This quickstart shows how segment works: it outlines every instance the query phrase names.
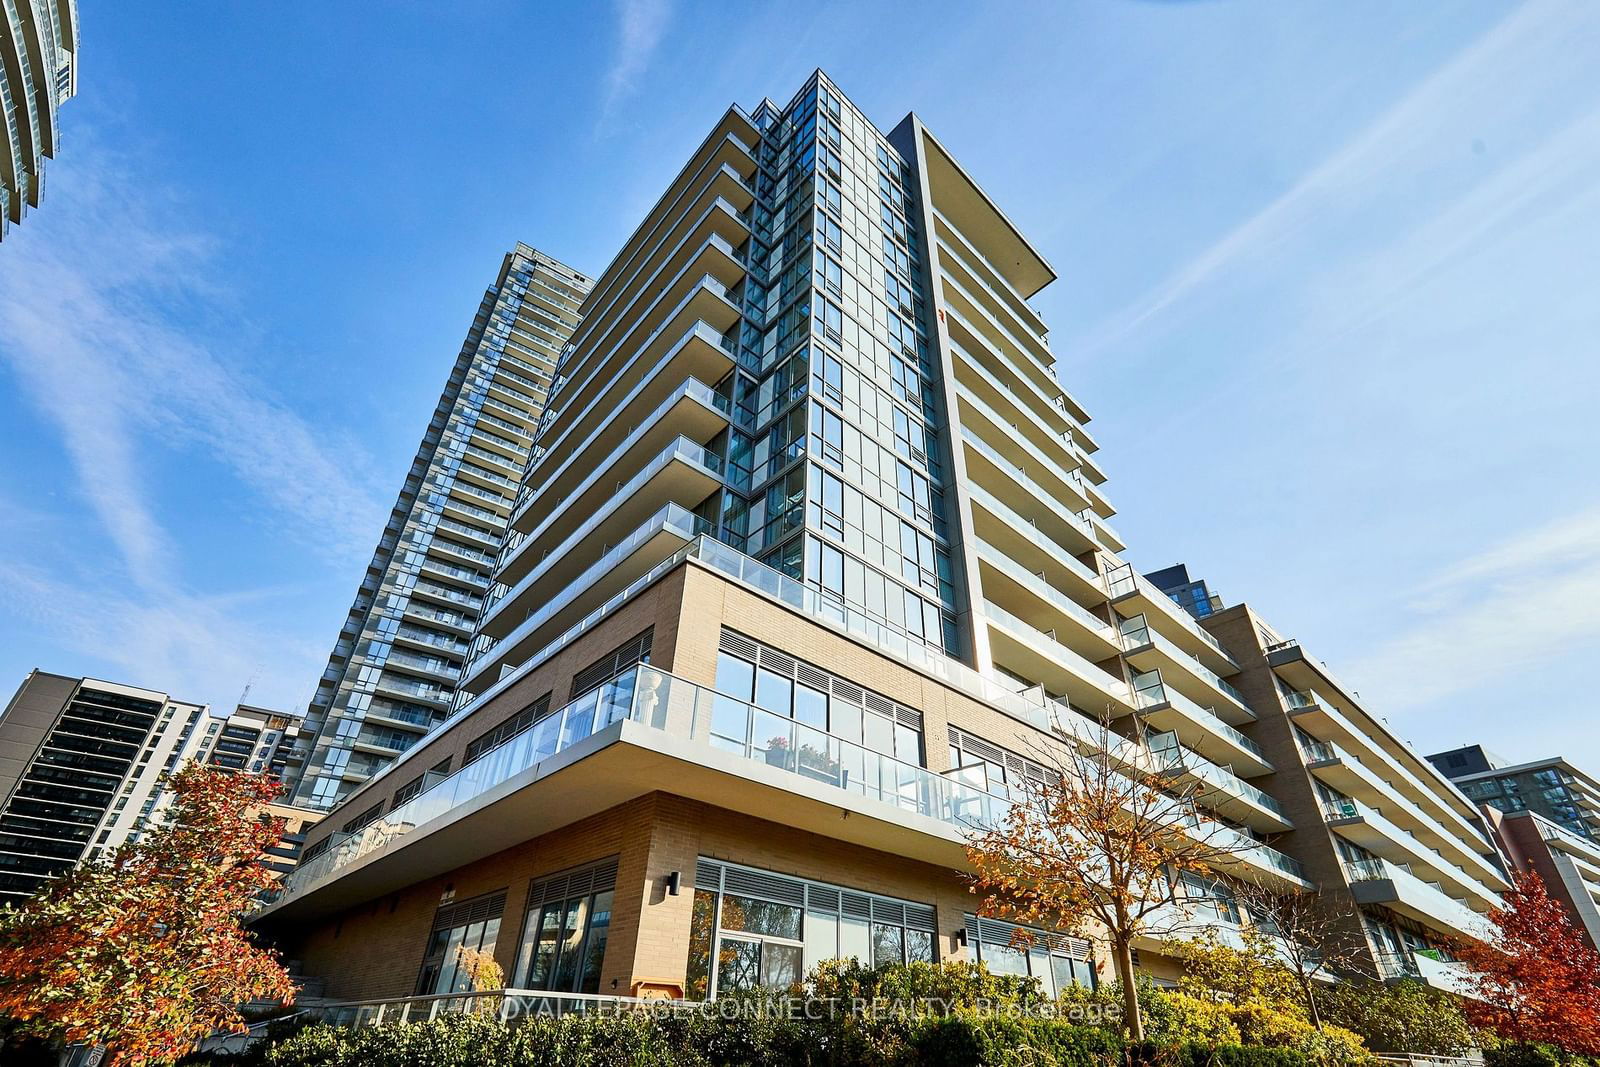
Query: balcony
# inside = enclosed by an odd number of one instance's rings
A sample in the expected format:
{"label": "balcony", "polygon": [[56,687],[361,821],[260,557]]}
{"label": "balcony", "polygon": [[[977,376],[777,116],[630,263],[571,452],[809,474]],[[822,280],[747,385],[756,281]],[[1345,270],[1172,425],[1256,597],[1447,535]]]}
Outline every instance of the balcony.
{"label": "balcony", "polygon": [[555,463],[555,455],[566,456],[589,447],[569,444],[580,440],[609,451],[629,432],[630,424],[616,418],[616,413],[652,410],[664,402],[669,392],[689,380],[719,383],[733,367],[737,346],[707,323],[692,316],[686,307],[670,319],[660,336],[636,352],[618,374],[580,410],[564,410],[550,413],[538,453],[532,458],[527,481],[537,485],[545,476],[546,467]]}
{"label": "balcony", "polygon": [[1226,674],[1235,672],[1240,668],[1220,642],[1181,607],[1142,576],[1128,563],[1122,563],[1106,575],[1107,587],[1113,603],[1126,614],[1143,613],[1147,619],[1155,618],[1159,629],[1214,671]]}
{"label": "balcony", "polygon": [[1381,953],[1377,957],[1380,972],[1385,979],[1391,981],[1408,979],[1417,980],[1458,996],[1475,997],[1470,972],[1465,964],[1433,957],[1424,952],[1404,951]]}
{"label": "balcony", "polygon": [[1076,472],[1077,463],[1074,451],[1057,436],[1048,437],[1055,447],[1042,446],[1029,429],[1039,436],[1044,436],[1042,429],[1028,422],[1009,421],[958,381],[954,388],[959,403],[958,416],[962,429],[977,433],[990,447],[1003,452],[1012,463],[1024,469],[1070,510],[1080,511],[1091,506],[1085,481]]}
{"label": "balcony", "polygon": [[1067,590],[1079,600],[1097,604],[1105,600],[1106,590],[1100,575],[1090,566],[1081,562],[1065,545],[1053,540],[1042,530],[986,489],[970,481],[965,489],[973,506],[972,519],[977,536],[1026,568],[1031,573],[1044,572],[1051,585]]}
{"label": "balcony", "polygon": [[965,449],[968,477],[997,497],[1009,500],[1011,509],[1053,541],[1068,547],[1074,555],[1098,551],[1103,548],[1090,517],[1067,509],[1060,500],[997,450],[964,427],[959,435]]}
{"label": "balcony", "polygon": [[1491,848],[1488,841],[1476,834],[1464,839],[1448,830],[1377,771],[1332,742],[1317,742],[1306,752],[1308,769],[1319,779],[1343,794],[1385,812],[1392,823],[1422,844],[1476,877],[1494,883],[1503,877],[1501,870],[1478,850]]}
{"label": "balcony", "polygon": [[[706,321],[720,337],[741,321],[742,311],[729,294],[742,276],[744,269],[732,244],[713,233],[684,267],[659,289],[654,286],[643,295],[652,295],[648,305],[619,326],[618,337],[577,341],[579,356],[561,371],[561,375],[551,392],[547,414],[541,418],[541,432],[565,432],[565,423],[573,416],[586,411],[592,400],[617,379],[623,365],[641,352],[653,360],[696,320]],[[591,345],[605,345],[603,352],[594,350]]]}
{"label": "balcony", "polygon": [[1494,891],[1505,883],[1497,876],[1495,883],[1479,877],[1450,862],[1374,809],[1351,799],[1324,802],[1324,815],[1331,829],[1375,855],[1412,870],[1428,881],[1437,881],[1451,892],[1492,908],[1498,901]]}
{"label": "balcony", "polygon": [[453,691],[447,688],[395,677],[387,674],[381,674],[375,684],[375,691],[403,696],[411,700],[419,700],[446,706],[453,700]]}
{"label": "balcony", "polygon": [[592,438],[576,446],[559,465],[543,468],[527,483],[532,487],[512,517],[512,526],[531,533],[509,556],[497,580],[507,582],[516,578],[518,561],[526,559],[529,544],[548,543],[547,529],[554,515],[563,510],[596,511],[605,500],[614,495],[619,484],[676,437],[698,441],[711,440],[729,424],[730,401],[696,379],[679,382],[656,407],[635,422],[623,424],[620,417],[610,425],[609,442]]}
{"label": "balcony", "polygon": [[1355,899],[1362,904],[1379,904],[1413,919],[1427,927],[1442,931],[1446,936],[1468,938],[1481,941],[1490,939],[1493,930],[1487,918],[1459,900],[1447,894],[1439,884],[1423,880],[1405,868],[1381,859],[1372,859],[1344,863]]}
{"label": "balcony", "polygon": [[[713,805],[756,813],[782,811],[785,824],[913,860],[963,868],[967,835],[973,829],[1000,825],[1011,801],[641,664],[534,723],[480,759],[441,780],[354,834],[336,835],[330,848],[293,871],[267,913],[281,920],[325,913],[449,870],[649,792],[665,790]],[[1240,836],[1241,860],[1301,881],[1293,860]],[[582,762],[590,773],[552,779]],[[840,820],[841,809],[858,817]]]}
{"label": "balcony", "polygon": [[[1472,803],[1463,796],[1456,787],[1441,776],[1422,777],[1399,759],[1389,745],[1400,746],[1401,742],[1389,736],[1387,744],[1373,731],[1357,727],[1331,700],[1313,688],[1289,692],[1284,698],[1291,720],[1309,734],[1319,739],[1336,742],[1343,751],[1352,754],[1386,781],[1398,783],[1411,803],[1422,805],[1429,814],[1457,838],[1475,840],[1482,836]],[[1469,817],[1460,810],[1461,805],[1475,813]],[[1379,724],[1377,729],[1386,734],[1386,729]],[[1423,764],[1413,753],[1411,759]]]}
{"label": "balcony", "polygon": [[1108,672],[1060,641],[1054,634],[1041,630],[990,601],[984,601],[982,616],[990,627],[991,649],[996,662],[1024,677],[1039,680],[1049,691],[1066,694],[1072,703],[1097,713],[1108,708],[1113,715],[1128,714],[1135,710],[1133,695],[1124,679]]}
{"label": "balcony", "polygon": [[1159,670],[1135,677],[1134,688],[1140,714],[1148,724],[1160,730],[1176,732],[1188,746],[1213,759],[1230,765],[1238,772],[1251,776],[1269,774],[1274,769],[1256,742],[1176,690],[1166,686]]}
{"label": "balcony", "polygon": [[1224,817],[1260,832],[1271,833],[1289,831],[1293,825],[1274,798],[1231,772],[1178,743],[1175,733],[1161,733],[1150,736],[1151,751],[1159,767],[1176,783],[1194,795],[1197,802]]}
{"label": "balcony", "polygon": [[[580,536],[600,545],[619,541],[667,503],[676,503],[688,510],[699,505],[721,483],[722,459],[692,439],[680,436],[670,441],[659,453],[639,465],[625,483],[594,481],[582,496],[569,498],[517,547],[502,572],[508,578],[518,573],[531,574],[546,556],[565,554],[564,547]],[[529,560],[528,568],[508,566],[512,558]],[[507,597],[495,604],[503,620]],[[506,625],[503,621],[496,624],[503,631]]]}
{"label": "balcony", "polygon": [[1219,717],[1235,725],[1254,722],[1257,716],[1243,701],[1237,689],[1208,668],[1200,660],[1148,625],[1148,617],[1141,614],[1122,621],[1119,626],[1126,658],[1139,672],[1160,671],[1163,680],[1197,702],[1212,708]]}
{"label": "balcony", "polygon": [[996,548],[980,539],[975,543],[984,597],[992,601],[1003,600],[1013,612],[1034,620],[1035,628],[1053,633],[1056,639],[1092,661],[1102,661],[1115,658],[1121,647],[1118,633],[1107,620],[1098,617],[1038,575],[1031,573]]}
{"label": "balcony", "polygon": [[[538,648],[598,603],[604,602],[710,528],[707,521],[676,504],[668,504],[616,545],[610,547],[598,557],[577,547],[596,547],[582,529],[568,543],[574,550],[561,549],[545,560],[497,603],[479,631],[497,642],[467,668],[462,685],[466,688],[508,664],[522,661],[530,650]],[[523,613],[520,621],[509,624],[518,617],[519,605]]]}

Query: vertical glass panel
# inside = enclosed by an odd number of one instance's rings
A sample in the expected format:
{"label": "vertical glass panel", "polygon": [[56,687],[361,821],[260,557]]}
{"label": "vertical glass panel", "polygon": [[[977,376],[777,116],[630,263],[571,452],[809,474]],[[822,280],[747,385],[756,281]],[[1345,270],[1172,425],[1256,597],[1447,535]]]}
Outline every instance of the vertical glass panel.
{"label": "vertical glass panel", "polygon": [[580,959],[578,949],[582,938],[588,902],[586,898],[576,898],[566,903],[562,924],[561,940],[558,947],[555,976],[551,988],[564,991],[573,990]]}
{"label": "vertical glass panel", "polygon": [[691,1000],[705,1000],[710,994],[711,960],[713,936],[715,931],[716,893],[698,888],[694,894],[686,973],[686,997]]}
{"label": "vertical glass panel", "polygon": [[907,929],[906,934],[906,950],[907,962],[934,962],[933,937],[932,933],[927,931]]}
{"label": "vertical glass panel", "polygon": [[754,703],[758,706],[774,713],[787,717],[791,716],[793,711],[793,680],[762,668],[757,671]]}
{"label": "vertical glass panel", "polygon": [[761,961],[761,985],[782,988],[799,982],[803,976],[802,965],[802,947],[798,945],[789,945],[766,941],[762,946]]}
{"label": "vertical glass panel", "polygon": [[862,737],[862,707],[836,697],[830,697],[829,712],[829,731],[847,741],[860,744]]}
{"label": "vertical glass panel", "polygon": [[872,965],[877,968],[885,964],[904,963],[904,932],[902,927],[879,923],[874,923],[871,928],[872,940]]}
{"label": "vertical glass panel", "polygon": [[828,726],[828,696],[820,691],[803,685],[797,685],[794,694],[794,717],[807,725],[826,730]]}
{"label": "vertical glass panel", "polygon": [[599,993],[601,972],[607,943],[614,896],[612,891],[595,894],[590,902],[588,929],[582,952],[582,962],[579,972],[578,993]]}
{"label": "vertical glass panel", "polygon": [[893,755],[895,750],[894,739],[894,724],[886,717],[871,712],[864,714],[863,723],[864,744],[868,748],[886,755]]}
{"label": "vertical glass panel", "polygon": [[720,939],[720,946],[717,956],[717,990],[719,994],[755,988],[760,981],[761,942],[741,939],[724,935]]}
{"label": "vertical glass panel", "polygon": [[839,920],[837,914],[808,908],[804,920],[804,954],[803,965],[805,973],[810,973],[819,963],[839,957]]}
{"label": "vertical glass panel", "polygon": [[758,753],[764,753],[764,757],[769,764],[793,770],[792,734],[793,720],[760,710],[753,712],[752,733],[752,742]]}
{"label": "vertical glass panel", "polygon": [[839,928],[839,958],[855,959],[865,962],[871,961],[872,951],[870,925],[866,919],[848,916],[841,916]]}
{"label": "vertical glass panel", "polygon": [[895,756],[902,761],[919,766],[923,764],[921,740],[921,734],[915,729],[900,723],[894,723],[895,741]]}
{"label": "vertical glass panel", "polygon": [[720,692],[748,701],[753,693],[755,668],[752,663],[721,651],[718,656],[715,688]]}
{"label": "vertical glass panel", "polygon": [[581,697],[569,707],[563,717],[563,728],[561,744],[563,748],[591,735],[598,702],[598,692],[591,692]]}

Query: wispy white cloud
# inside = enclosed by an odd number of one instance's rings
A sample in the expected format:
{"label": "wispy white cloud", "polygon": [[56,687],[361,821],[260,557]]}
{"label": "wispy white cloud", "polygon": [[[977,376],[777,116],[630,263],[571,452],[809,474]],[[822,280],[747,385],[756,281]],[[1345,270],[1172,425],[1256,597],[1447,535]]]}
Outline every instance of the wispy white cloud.
{"label": "wispy white cloud", "polygon": [[[71,152],[54,166],[48,205],[9,235],[0,254],[0,366],[19,387],[10,402],[31,407],[57,433],[75,480],[26,521],[0,523],[0,612],[9,652],[52,670],[120,669],[126,678],[197,700],[227,701],[254,675],[272,700],[300,702],[315,683],[326,648],[297,638],[300,628],[267,622],[300,590],[195,590],[191,555],[209,566],[216,555],[246,552],[253,538],[276,536],[304,549],[308,560],[357,566],[371,550],[387,505],[360,449],[345,433],[331,434],[292,410],[276,389],[246,369],[250,348],[221,264],[226,249],[191,220],[143,160],[100,151],[92,130],[78,129]],[[169,471],[188,464],[204,472],[253,525],[227,544],[195,545],[175,507]],[[5,463],[17,465],[53,445],[13,439],[0,448]],[[193,485],[185,485],[185,507],[192,507]],[[81,499],[90,521],[80,516],[73,499]]]}
{"label": "wispy white cloud", "polygon": [[600,112],[600,123],[602,127],[610,120],[618,106],[635,91],[638,82],[658,48],[670,21],[672,6],[670,0],[616,0],[616,10],[618,39],[615,53],[603,79],[603,93]]}
{"label": "wispy white cloud", "polygon": [[[1570,88],[1585,83],[1587,58],[1600,43],[1600,9],[1590,5],[1524,4],[1433,73],[1283,192],[1147,291],[1105,318],[1068,346],[1078,356],[1088,357],[1124,342],[1163,319],[1169,311],[1243,273],[1270,271],[1305,230],[1327,227],[1387,197],[1407,195],[1444,161],[1481,138],[1486,115],[1494,115],[1509,134],[1520,133],[1529,115],[1545,119],[1558,112],[1551,102],[1583,99]],[[1540,180],[1535,190],[1504,180],[1490,183],[1470,199],[1462,198],[1456,220],[1471,207],[1488,210],[1435,246],[1441,254],[1460,248],[1570,172],[1558,174],[1536,168],[1535,163],[1574,164],[1593,155],[1592,123],[1581,119],[1544,146],[1544,157],[1514,170]],[[1408,206],[1427,215],[1440,205],[1414,197]],[[1370,224],[1360,232],[1382,232]]]}
{"label": "wispy white cloud", "polygon": [[1349,666],[1348,674],[1384,696],[1386,704],[1399,710],[1437,704],[1458,693],[1518,676],[1570,658],[1575,651],[1600,645],[1600,508],[1593,508],[1525,532],[1450,565],[1416,585],[1402,619],[1393,620],[1393,635]]}
{"label": "wispy white cloud", "polygon": [[95,151],[91,138],[80,132],[73,157],[55,169],[50,214],[41,213],[11,234],[0,257],[0,359],[11,368],[29,401],[59,429],[86,498],[122,555],[133,580],[151,588],[172,584],[171,548],[157,515],[156,495],[141,472],[151,454],[188,450],[222,463],[255,494],[263,510],[310,549],[340,560],[364,555],[382,518],[382,502],[359,449],[314,427],[287,406],[271,388],[222,355],[228,344],[197,335],[190,323],[227,317],[229,310],[208,275],[220,275],[215,242],[173,211],[154,218],[145,205],[153,199],[148,176],[130,162]]}

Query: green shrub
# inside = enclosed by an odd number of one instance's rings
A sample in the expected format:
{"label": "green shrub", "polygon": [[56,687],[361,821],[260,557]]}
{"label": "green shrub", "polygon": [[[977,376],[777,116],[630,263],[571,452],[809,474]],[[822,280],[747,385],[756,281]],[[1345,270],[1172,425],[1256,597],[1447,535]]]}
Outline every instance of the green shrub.
{"label": "green shrub", "polygon": [[1557,1067],[1562,1063],[1563,1057],[1559,1051],[1549,1046],[1535,1044],[1515,1043],[1484,1050],[1486,1067]]}
{"label": "green shrub", "polygon": [[1460,1055],[1477,1045],[1477,1039],[1467,1022],[1456,997],[1417,981],[1407,980],[1389,984],[1377,982],[1346,982],[1318,993],[1318,1002],[1325,1022],[1340,1026],[1360,1036],[1374,1053],[1412,1053],[1447,1056]]}

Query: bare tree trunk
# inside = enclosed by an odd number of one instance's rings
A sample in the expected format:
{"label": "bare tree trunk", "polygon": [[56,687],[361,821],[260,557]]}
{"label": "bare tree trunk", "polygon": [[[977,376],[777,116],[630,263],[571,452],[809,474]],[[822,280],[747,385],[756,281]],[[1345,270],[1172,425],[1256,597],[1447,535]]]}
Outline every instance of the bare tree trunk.
{"label": "bare tree trunk", "polygon": [[1314,983],[1304,975],[1299,975],[1299,979],[1308,1010],[1310,1021],[1317,1030],[1323,1029],[1314,989]]}
{"label": "bare tree trunk", "polygon": [[1113,958],[1118,978],[1122,986],[1125,1021],[1129,1041],[1137,1043],[1144,1041],[1144,1031],[1135,982],[1130,941],[1124,938],[1115,938],[1112,944]]}

